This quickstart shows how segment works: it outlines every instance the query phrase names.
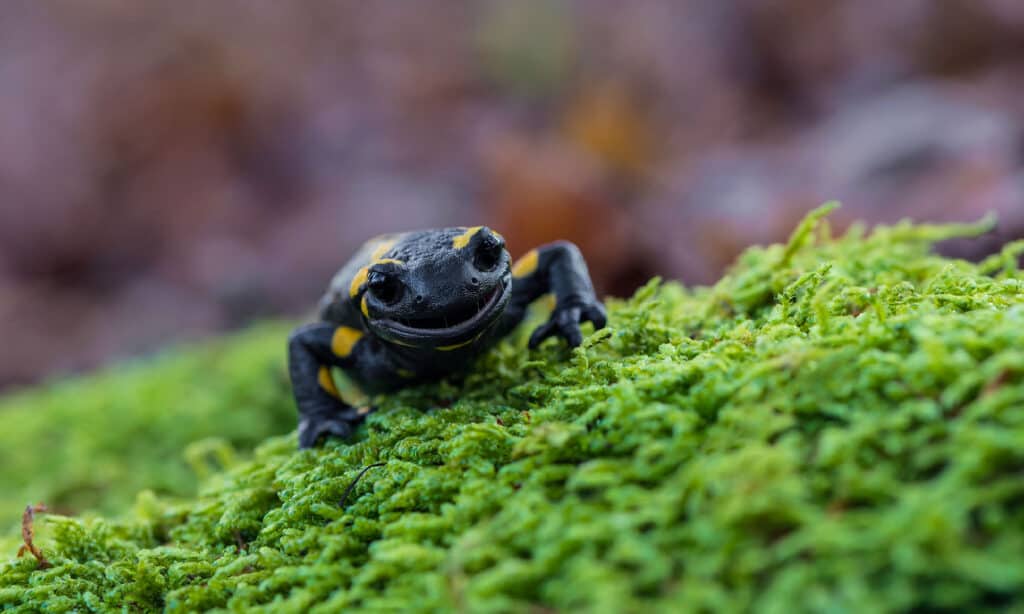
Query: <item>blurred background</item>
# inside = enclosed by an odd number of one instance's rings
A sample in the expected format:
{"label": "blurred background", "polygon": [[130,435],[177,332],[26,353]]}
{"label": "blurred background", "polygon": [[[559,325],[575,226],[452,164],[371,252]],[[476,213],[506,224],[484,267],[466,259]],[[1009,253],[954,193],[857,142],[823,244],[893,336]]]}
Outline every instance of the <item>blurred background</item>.
{"label": "blurred background", "polygon": [[691,284],[711,283],[748,244],[782,240],[806,210],[830,198],[845,202],[834,222],[968,221],[995,210],[1001,227],[981,240],[947,246],[956,255],[975,258],[1024,233],[1024,96],[1024,3],[1019,0],[765,0],[696,1],[526,0],[379,2],[322,0],[300,3],[270,1],[6,0],[0,26],[0,389],[25,384],[276,316],[307,316],[330,276],[363,240],[377,233],[431,226],[489,224],[506,235],[515,254],[554,238],[569,238],[582,246],[601,293],[625,295],[655,273]]}

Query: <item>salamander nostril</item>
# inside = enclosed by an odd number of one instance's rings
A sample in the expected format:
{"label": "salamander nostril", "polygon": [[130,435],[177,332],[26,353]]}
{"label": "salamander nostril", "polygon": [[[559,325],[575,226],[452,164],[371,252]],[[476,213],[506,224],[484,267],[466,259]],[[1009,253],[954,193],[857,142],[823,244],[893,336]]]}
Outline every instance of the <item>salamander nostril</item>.
{"label": "salamander nostril", "polygon": [[421,295],[417,295],[415,298],[415,303],[418,304],[422,304],[424,301],[424,297]]}
{"label": "salamander nostril", "polygon": [[479,283],[479,279],[476,277],[472,277],[470,281],[472,285],[478,285]]}

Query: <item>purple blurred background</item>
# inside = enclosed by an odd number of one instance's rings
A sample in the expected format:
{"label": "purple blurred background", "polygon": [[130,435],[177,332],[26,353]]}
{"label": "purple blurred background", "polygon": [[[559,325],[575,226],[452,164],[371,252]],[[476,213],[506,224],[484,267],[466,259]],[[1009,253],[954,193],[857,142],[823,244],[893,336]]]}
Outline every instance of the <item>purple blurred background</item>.
{"label": "purple blurred background", "polygon": [[1024,4],[1018,0],[683,1],[539,0],[459,2],[271,1],[7,0],[0,22],[0,387],[23,384],[235,327],[264,316],[308,314],[331,274],[363,240],[377,233],[420,227],[487,223],[505,233],[515,254],[561,236],[581,244],[601,292],[624,295],[654,273],[696,284],[714,281],[742,247],[782,239],[806,210],[830,198],[845,201],[836,221],[973,220],[996,210],[1002,225],[992,236],[950,247],[959,255],[978,256],[1024,233],[1024,80]]}

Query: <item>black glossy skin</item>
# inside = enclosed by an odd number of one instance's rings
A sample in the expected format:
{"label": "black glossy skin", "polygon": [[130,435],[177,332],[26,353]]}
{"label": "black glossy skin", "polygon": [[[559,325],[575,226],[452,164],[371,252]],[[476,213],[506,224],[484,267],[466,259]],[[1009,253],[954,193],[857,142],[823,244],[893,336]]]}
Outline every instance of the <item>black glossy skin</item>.
{"label": "black glossy skin", "polygon": [[536,329],[530,339],[531,349],[550,336],[562,337],[571,347],[581,344],[580,322],[591,321],[598,330],[606,324],[605,309],[595,296],[587,267],[578,249],[569,242],[556,242],[531,251],[513,266],[502,236],[485,227],[439,229],[379,237],[367,243],[336,275],[321,302],[320,321],[295,330],[289,340],[289,370],[299,414],[299,447],[312,447],[324,436],[347,437],[369,410],[355,408],[342,401],[329,376],[330,367],[339,367],[368,392],[391,390],[460,370],[521,322],[529,304],[544,294],[554,293],[557,304],[548,322]]}

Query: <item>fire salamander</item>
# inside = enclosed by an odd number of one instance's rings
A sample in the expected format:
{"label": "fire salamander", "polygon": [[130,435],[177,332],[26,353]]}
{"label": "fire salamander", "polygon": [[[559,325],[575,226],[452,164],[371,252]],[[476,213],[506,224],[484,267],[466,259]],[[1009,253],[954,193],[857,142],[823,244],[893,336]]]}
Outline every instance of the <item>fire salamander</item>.
{"label": "fire salamander", "polygon": [[573,348],[582,342],[581,323],[589,320],[597,330],[606,326],[606,310],[596,297],[584,259],[576,246],[563,240],[530,251],[513,264],[501,235],[486,227],[450,228],[383,236],[371,240],[336,274],[320,304],[319,321],[294,330],[288,341],[289,372],[299,415],[299,448],[312,447],[325,436],[347,437],[370,410],[353,407],[343,401],[330,372],[339,367],[362,389],[373,394],[440,377],[463,368],[521,323],[529,304],[544,294],[554,293],[556,305],[548,321],[536,329],[528,342],[532,349],[551,336],[561,337]]}

